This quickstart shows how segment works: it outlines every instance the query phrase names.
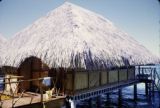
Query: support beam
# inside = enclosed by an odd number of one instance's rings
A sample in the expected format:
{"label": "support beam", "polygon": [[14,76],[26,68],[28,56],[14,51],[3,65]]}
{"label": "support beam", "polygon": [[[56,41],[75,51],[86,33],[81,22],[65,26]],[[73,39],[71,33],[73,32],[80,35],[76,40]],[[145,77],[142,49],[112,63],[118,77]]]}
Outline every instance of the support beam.
{"label": "support beam", "polygon": [[137,97],[137,84],[134,84],[134,100],[136,103]]}
{"label": "support beam", "polygon": [[107,97],[107,101],[110,102],[110,93],[108,93],[106,95]]}
{"label": "support beam", "polygon": [[154,90],[155,86],[156,76],[156,69],[154,69],[153,73],[152,71],[153,76],[152,85],[152,95],[154,98],[155,94],[155,88]]}
{"label": "support beam", "polygon": [[71,99],[69,99],[69,101],[71,108],[76,108],[76,103],[77,105],[76,101],[75,101]]}
{"label": "support beam", "polygon": [[155,94],[154,83],[152,81],[152,86],[151,84],[152,88],[152,95],[154,98]]}
{"label": "support beam", "polygon": [[145,93],[148,98],[148,83],[146,81],[145,86]]}
{"label": "support beam", "polygon": [[122,108],[122,89],[119,89],[118,92],[118,102],[119,108]]}
{"label": "support beam", "polygon": [[148,86],[148,99],[150,103],[151,101],[151,83],[149,83]]}
{"label": "support beam", "polygon": [[107,93],[106,95],[107,101],[106,102],[106,106],[109,107],[111,102],[110,99],[110,93]]}
{"label": "support beam", "polygon": [[102,97],[98,96],[97,96],[96,100],[97,108],[101,108],[101,99],[100,98]]}
{"label": "support beam", "polygon": [[140,75],[141,74],[140,71],[140,64],[138,67],[138,74]]}
{"label": "support beam", "polygon": [[89,105],[89,108],[92,108],[92,99],[91,97],[88,101]]}

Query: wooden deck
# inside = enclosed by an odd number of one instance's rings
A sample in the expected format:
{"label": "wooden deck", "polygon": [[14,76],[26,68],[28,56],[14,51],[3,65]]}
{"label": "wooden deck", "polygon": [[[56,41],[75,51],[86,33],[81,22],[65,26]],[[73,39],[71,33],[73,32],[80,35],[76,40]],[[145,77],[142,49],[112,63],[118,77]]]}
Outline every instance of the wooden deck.
{"label": "wooden deck", "polygon": [[[19,98],[18,97],[13,99],[8,100],[4,100],[0,102],[2,108],[7,108],[16,107],[31,106],[33,105],[31,104],[38,104],[42,105],[41,99],[41,95],[39,93],[38,95],[26,96]],[[43,94],[43,103],[47,104],[48,103],[52,101],[57,101],[55,100],[59,101],[57,100],[62,100],[66,97],[62,96],[56,96],[50,99],[51,100],[46,100],[45,98],[45,94]]]}

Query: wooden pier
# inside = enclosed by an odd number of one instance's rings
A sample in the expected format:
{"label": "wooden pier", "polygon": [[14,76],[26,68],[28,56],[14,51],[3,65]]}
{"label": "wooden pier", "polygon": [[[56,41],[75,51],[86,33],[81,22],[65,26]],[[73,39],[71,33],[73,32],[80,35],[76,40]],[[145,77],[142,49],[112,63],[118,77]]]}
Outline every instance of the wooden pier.
{"label": "wooden pier", "polygon": [[[121,105],[122,95],[122,89],[125,87],[129,86],[134,85],[134,89],[133,87],[134,93],[134,101],[138,100],[137,93],[137,84],[140,83],[145,83],[145,91],[146,95],[149,100],[151,99],[151,95],[154,96],[154,92],[155,90],[159,90],[158,87],[159,81],[158,79],[158,83],[156,83],[157,79],[155,78],[159,78],[158,74],[156,72],[155,68],[148,68],[140,67],[142,68],[137,68],[139,69],[138,73],[135,73],[135,69],[129,68],[131,69],[120,69],[116,71],[117,70],[106,71],[106,75],[103,71],[99,73],[98,73],[99,78],[97,78],[97,73],[90,73],[80,72],[74,73],[72,76],[72,72],[67,73],[66,76],[68,75],[69,78],[69,75],[71,79],[66,79],[69,81],[68,82],[65,94],[61,96],[56,95],[55,97],[51,96],[50,99],[46,99],[46,94],[44,94],[40,91],[43,91],[41,86],[39,86],[40,93],[25,92],[24,91],[23,96],[19,96],[19,97],[15,95],[11,99],[7,100],[1,100],[1,107],[4,108],[9,108],[14,107],[18,108],[22,107],[25,108],[38,107],[47,106],[47,108],[52,108],[54,105],[54,108],[60,108],[60,106],[64,105],[64,103],[66,96],[69,96],[72,101],[75,105],[76,108],[76,102],[88,99],[90,100],[91,99],[107,93],[108,99],[111,92],[115,90],[118,90],[118,95],[119,105]],[[38,80],[40,81],[44,79],[42,78],[37,78],[39,79],[22,80],[11,82],[4,82],[7,84],[11,85],[11,83],[20,83],[26,81],[33,81]],[[89,78],[95,78],[95,80],[99,81],[98,85],[92,85],[92,83],[87,83],[90,81],[94,81]],[[86,78],[88,79],[83,79],[83,81],[88,81],[83,83],[89,84],[85,86],[79,81],[82,77],[84,78],[86,74]],[[125,78],[124,76],[120,73],[125,73]],[[4,92],[0,94],[8,94]],[[102,77],[108,79],[101,79]],[[79,79],[76,78],[79,76]],[[107,82],[104,84],[102,83]]]}
{"label": "wooden pier", "polygon": [[57,108],[63,105],[63,104],[65,97],[63,96],[56,96],[52,98],[51,97],[48,101],[47,99],[46,101],[45,94],[43,94],[43,102],[41,102],[41,95],[39,94],[35,96],[26,96],[19,98],[18,97],[13,99],[5,100],[1,101],[1,107],[4,108],[11,108],[13,107],[18,108],[22,107],[25,108],[25,107],[27,108],[33,106],[31,107],[36,106],[41,106],[43,105],[48,106],[52,106],[50,105],[54,106],[57,106]]}

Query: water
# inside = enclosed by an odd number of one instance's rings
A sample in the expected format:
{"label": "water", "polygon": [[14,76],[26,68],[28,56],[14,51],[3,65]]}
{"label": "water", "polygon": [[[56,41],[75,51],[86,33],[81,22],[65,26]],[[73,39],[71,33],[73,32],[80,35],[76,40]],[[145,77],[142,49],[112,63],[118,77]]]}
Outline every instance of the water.
{"label": "water", "polygon": [[[2,84],[0,84],[0,90],[3,90],[4,85]],[[0,77],[0,83],[3,83],[3,77]]]}
{"label": "water", "polygon": [[[138,84],[138,98],[136,102],[134,101],[133,94],[133,86],[128,87],[123,89],[122,92],[123,95],[121,96],[123,97],[122,100],[122,108],[160,108],[160,98],[158,93],[156,91],[155,93],[155,97],[152,97],[151,101],[146,97],[145,93],[144,84],[142,83],[140,84]],[[110,94],[110,102],[108,102],[107,97],[107,95],[105,94],[100,96],[99,100],[100,106],[98,106],[97,102],[97,98],[93,98],[91,102],[91,108],[119,108],[118,101],[118,93],[119,92],[115,91],[111,93]],[[86,101],[82,101],[78,103],[77,108],[89,108],[89,100],[84,100]]]}

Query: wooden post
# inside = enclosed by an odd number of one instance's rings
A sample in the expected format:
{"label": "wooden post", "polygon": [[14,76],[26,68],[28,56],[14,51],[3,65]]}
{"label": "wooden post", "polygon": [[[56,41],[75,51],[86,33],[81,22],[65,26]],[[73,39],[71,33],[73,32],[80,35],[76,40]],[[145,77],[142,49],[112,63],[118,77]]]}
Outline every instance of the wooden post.
{"label": "wooden post", "polygon": [[155,73],[156,75],[156,70],[155,68],[153,72],[153,76],[152,87],[152,94],[153,98],[155,96],[154,93],[155,93],[154,90],[155,92],[154,87],[156,78]]}
{"label": "wooden post", "polygon": [[[138,70],[139,76],[141,74],[140,71],[140,66],[138,66]],[[139,79],[139,78],[138,77],[138,79]]]}
{"label": "wooden post", "polygon": [[109,70],[107,70],[107,84],[109,84]]}
{"label": "wooden post", "polygon": [[148,89],[148,98],[151,103],[151,83],[149,83],[148,86],[149,86]]}
{"label": "wooden post", "polygon": [[90,85],[89,82],[90,84],[89,79],[89,71],[87,71],[88,83],[87,81],[88,85],[88,89],[90,88],[89,85]]}
{"label": "wooden post", "polygon": [[102,84],[102,79],[101,81],[102,77],[101,76],[102,72],[100,70],[99,75],[99,86],[103,85]]}
{"label": "wooden post", "polygon": [[129,80],[129,77],[128,79],[129,75],[129,67],[127,65],[127,80]]}
{"label": "wooden post", "polygon": [[76,108],[77,104],[76,101],[72,100],[70,100],[70,102],[71,108]]}
{"label": "wooden post", "polygon": [[[30,77],[32,80],[33,76],[33,59],[30,59]],[[29,84],[30,89],[31,88],[32,91],[33,89],[33,81],[30,81]],[[26,78],[25,77],[25,79],[26,79]]]}
{"label": "wooden post", "polygon": [[72,73],[72,94],[74,94],[75,90],[75,70],[73,68]]}
{"label": "wooden post", "polygon": [[92,108],[92,98],[91,98],[88,100],[89,104],[89,108]]}
{"label": "wooden post", "polygon": [[110,104],[110,93],[108,93],[106,94],[107,98],[106,96],[107,99],[106,104],[108,108]]}
{"label": "wooden post", "polygon": [[134,100],[136,103],[137,97],[137,84],[134,84]]}
{"label": "wooden post", "polygon": [[148,95],[148,83],[146,81],[145,86],[145,93],[147,97]]}
{"label": "wooden post", "polygon": [[118,84],[120,82],[120,78],[119,69],[118,67]]}
{"label": "wooden post", "polygon": [[118,102],[119,108],[122,108],[122,89],[119,89],[118,92]]}
{"label": "wooden post", "polygon": [[97,96],[96,100],[97,108],[101,108],[101,105],[100,96]]}
{"label": "wooden post", "polygon": [[[40,89],[41,99],[41,103],[43,103],[43,95],[42,84],[40,84]],[[40,82],[40,81],[39,80],[39,82]]]}
{"label": "wooden post", "polygon": [[110,93],[105,94],[107,95],[107,101],[110,101]]}
{"label": "wooden post", "polygon": [[136,68],[134,66],[134,79],[136,79],[137,72],[136,74]]}

